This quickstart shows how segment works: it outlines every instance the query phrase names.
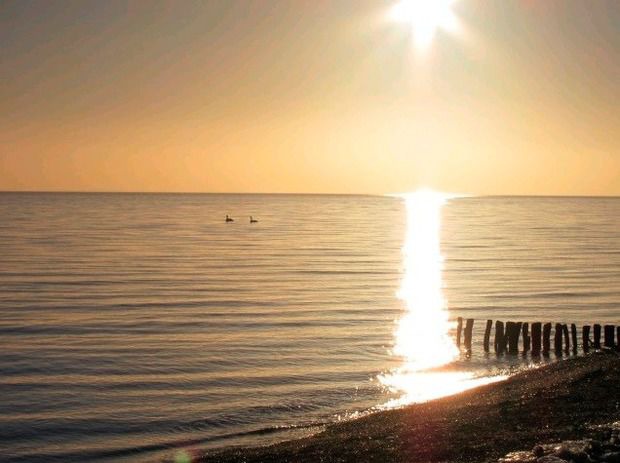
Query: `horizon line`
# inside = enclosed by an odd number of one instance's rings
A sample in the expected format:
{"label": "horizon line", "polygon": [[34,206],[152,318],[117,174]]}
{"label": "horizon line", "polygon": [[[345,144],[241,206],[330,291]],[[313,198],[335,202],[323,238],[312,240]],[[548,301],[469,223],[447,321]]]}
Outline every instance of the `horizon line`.
{"label": "horizon line", "polygon": [[[399,197],[409,192],[396,193],[352,193],[308,192],[241,192],[193,191],[124,191],[112,190],[108,191],[86,190],[0,190],[0,194],[90,194],[143,195],[153,194],[154,195],[295,195],[318,196],[365,196],[388,197]],[[483,197],[492,198],[508,197],[541,198],[620,198],[620,194],[543,194],[520,194],[516,193],[512,194],[508,193],[496,194],[481,194],[467,193],[450,199],[473,197],[479,198]],[[411,190],[411,193],[418,190]]]}

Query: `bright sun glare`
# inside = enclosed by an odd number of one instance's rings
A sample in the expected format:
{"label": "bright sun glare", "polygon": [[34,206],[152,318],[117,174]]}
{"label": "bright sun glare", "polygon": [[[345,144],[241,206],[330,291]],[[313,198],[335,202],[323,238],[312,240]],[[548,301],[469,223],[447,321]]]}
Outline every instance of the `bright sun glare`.
{"label": "bright sun glare", "polygon": [[413,30],[413,35],[416,46],[422,49],[427,48],[431,43],[438,29],[442,29],[452,32],[456,30],[458,26],[458,20],[452,9],[457,0],[402,0],[393,6],[389,12],[389,16],[391,20],[410,24]]}
{"label": "bright sun glare", "polygon": [[423,401],[455,393],[471,387],[502,379],[498,376],[478,378],[468,371],[442,371],[441,367],[448,365],[460,356],[451,334],[452,325],[449,319],[448,307],[443,292],[441,241],[441,214],[443,206],[453,195],[427,190],[421,190],[403,196],[407,215],[407,230],[403,249],[404,273],[398,296],[405,304],[405,312],[399,321],[395,333],[394,354],[402,358],[403,364],[398,370],[379,376],[379,381],[390,390],[404,394],[399,398],[384,405],[389,408],[417,401]]}

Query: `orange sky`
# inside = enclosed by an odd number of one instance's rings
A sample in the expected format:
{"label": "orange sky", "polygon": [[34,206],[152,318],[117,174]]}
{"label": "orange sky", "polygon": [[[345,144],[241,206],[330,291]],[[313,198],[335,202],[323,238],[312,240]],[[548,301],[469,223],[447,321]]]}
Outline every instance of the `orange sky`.
{"label": "orange sky", "polygon": [[529,194],[620,195],[620,2],[613,0],[458,0],[454,8],[463,28],[457,35],[439,31],[431,47],[423,53],[412,45],[410,26],[385,20],[393,1],[213,0],[205,2],[97,1],[36,2],[6,1],[0,5],[0,106],[0,190],[393,193],[426,186],[445,191],[476,194]]}

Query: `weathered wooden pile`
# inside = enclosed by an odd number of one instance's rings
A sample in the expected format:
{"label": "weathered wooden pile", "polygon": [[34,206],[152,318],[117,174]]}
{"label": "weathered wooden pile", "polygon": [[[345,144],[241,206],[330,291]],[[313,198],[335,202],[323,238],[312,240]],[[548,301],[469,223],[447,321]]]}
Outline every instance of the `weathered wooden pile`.
{"label": "weathered wooden pile", "polygon": [[[554,327],[552,323],[535,322],[530,324],[526,322],[509,322],[495,321],[495,327],[493,345],[494,351],[498,354],[516,354],[520,353],[519,344],[522,339],[522,353],[531,352],[531,355],[548,355],[551,351],[551,336],[553,327],[553,349],[556,354],[578,352],[578,330],[576,324],[569,324],[555,323]],[[581,332],[581,347],[585,353],[592,349],[611,348],[620,349],[620,326],[595,324],[583,326]],[[458,317],[457,322],[456,340],[458,348],[461,348],[461,333],[464,333],[464,347],[467,353],[472,353],[472,336],[474,324],[474,319],[466,319],[463,331],[463,317]],[[484,351],[489,352],[494,320],[487,320],[483,342]],[[592,328],[593,339],[589,339]]]}

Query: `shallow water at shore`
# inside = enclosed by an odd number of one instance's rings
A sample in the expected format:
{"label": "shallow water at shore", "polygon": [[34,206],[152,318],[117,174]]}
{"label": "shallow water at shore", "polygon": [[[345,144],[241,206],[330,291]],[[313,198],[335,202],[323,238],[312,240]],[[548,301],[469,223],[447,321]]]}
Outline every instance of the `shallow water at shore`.
{"label": "shallow water at shore", "polygon": [[[146,460],[177,448],[252,444],[281,438],[401,399],[402,391],[388,391],[377,378],[401,367],[404,359],[394,354],[396,327],[405,314],[405,303],[397,297],[405,269],[402,251],[407,234],[407,212],[402,198],[351,196],[237,195],[5,194],[0,194],[0,368],[3,399],[0,403],[0,444],[8,461]],[[620,313],[620,198],[461,198],[448,201],[442,208],[440,247],[443,258],[442,288],[451,320],[458,316],[477,318],[473,335],[479,345],[485,318],[521,321],[618,322]],[[528,358],[497,359],[476,348],[471,359],[459,358],[441,371],[464,372],[483,377],[529,364]],[[230,225],[222,221],[227,212],[238,220]],[[250,214],[259,218],[260,223],[249,225]]]}

